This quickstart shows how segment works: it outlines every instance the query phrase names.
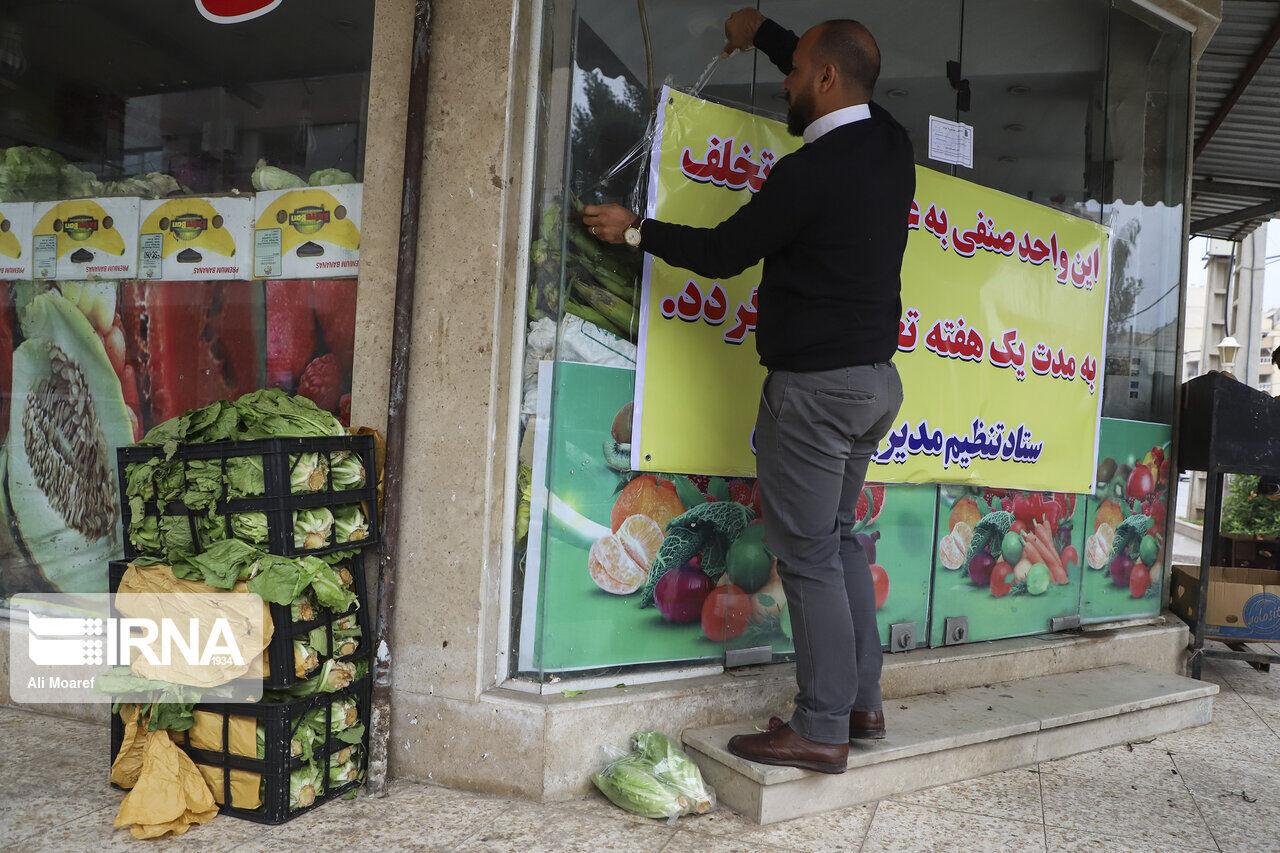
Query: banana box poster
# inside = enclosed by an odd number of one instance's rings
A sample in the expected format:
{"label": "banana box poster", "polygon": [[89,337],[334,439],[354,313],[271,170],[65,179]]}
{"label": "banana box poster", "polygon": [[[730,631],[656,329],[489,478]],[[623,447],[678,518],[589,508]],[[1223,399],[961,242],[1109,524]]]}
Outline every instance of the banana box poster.
{"label": "banana box poster", "polygon": [[261,192],[255,196],[254,253],[254,278],[302,278],[353,277],[358,274],[359,262],[362,184],[341,185]]}
{"label": "banana box poster", "polygon": [[140,202],[139,198],[119,198],[111,197],[35,203],[33,216],[35,221],[32,240],[33,278],[64,281],[131,279],[137,277],[138,237]]}
{"label": "banana box poster", "polygon": [[31,247],[34,205],[30,203],[0,202],[0,279],[31,279]]}
{"label": "banana box poster", "polygon": [[255,202],[253,198],[214,197],[210,198],[190,197],[141,201],[138,278],[146,280],[187,281],[210,280],[244,280],[252,277],[252,228]]}
{"label": "banana box poster", "polygon": [[[948,483],[1076,493],[1090,491],[1096,459],[1108,285],[1109,233],[1099,224],[917,166],[917,189],[907,225],[909,236],[903,266],[897,366],[903,379],[905,400],[895,424],[874,455],[868,479],[887,482]],[[730,280],[711,280],[646,256],[642,290],[632,466],[639,470],[754,476],[753,432],[764,371],[753,343],[760,265]],[[665,89],[651,158],[648,217],[703,227],[718,224],[759,190],[775,162],[798,145],[781,124]]]}

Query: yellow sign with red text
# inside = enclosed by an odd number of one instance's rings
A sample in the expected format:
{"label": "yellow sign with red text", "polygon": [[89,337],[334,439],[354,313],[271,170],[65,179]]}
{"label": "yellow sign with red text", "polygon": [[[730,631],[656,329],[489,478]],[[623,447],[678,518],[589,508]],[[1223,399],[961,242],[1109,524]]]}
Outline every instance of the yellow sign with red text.
{"label": "yellow sign with red text", "polygon": [[[1088,492],[1094,473],[1104,357],[1109,250],[1107,229],[1097,223],[919,167],[902,272],[902,315],[896,363],[903,379],[905,403],[874,458],[867,478],[888,482],[948,482],[1067,492]],[[708,280],[646,255],[633,430],[632,468],[649,471],[755,476],[753,433],[764,372],[754,348],[755,290],[760,283],[760,265],[728,280]],[[773,163],[800,145],[780,123],[665,89],[651,164],[648,217],[695,226],[714,226],[747,201],[767,178]]]}

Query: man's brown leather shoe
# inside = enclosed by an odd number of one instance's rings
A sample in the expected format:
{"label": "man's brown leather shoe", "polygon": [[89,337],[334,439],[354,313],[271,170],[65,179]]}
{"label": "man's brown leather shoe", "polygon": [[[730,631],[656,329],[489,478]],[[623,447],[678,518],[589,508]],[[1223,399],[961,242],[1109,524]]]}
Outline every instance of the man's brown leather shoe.
{"label": "man's brown leather shoe", "polygon": [[848,743],[830,744],[810,740],[800,735],[784,724],[763,733],[733,736],[729,741],[728,748],[733,755],[752,761],[765,764],[796,767],[831,774],[845,773],[848,753]]}
{"label": "man's brown leather shoe", "polygon": [[850,715],[850,731],[849,735],[851,740],[876,739],[882,739],[886,737],[885,720],[883,710],[874,711],[852,711]]}

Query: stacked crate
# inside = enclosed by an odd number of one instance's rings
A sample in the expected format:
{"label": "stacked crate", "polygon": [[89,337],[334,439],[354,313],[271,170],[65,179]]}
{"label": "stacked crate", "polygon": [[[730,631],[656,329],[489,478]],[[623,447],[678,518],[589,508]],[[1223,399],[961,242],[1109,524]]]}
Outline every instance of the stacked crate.
{"label": "stacked crate", "polygon": [[[375,460],[371,435],[316,438],[281,438],[180,445],[169,454],[162,447],[134,446],[118,450],[126,560],[110,564],[110,589],[115,593],[126,571],[169,572],[168,566],[140,566],[133,563],[174,557],[174,541],[187,544],[191,553],[201,553],[217,541],[243,532],[235,517],[257,512],[265,515],[265,532],[258,516],[251,544],[267,553],[297,559],[309,556],[325,557],[357,603],[344,613],[323,607],[307,589],[289,605],[271,603],[272,636],[263,658],[263,702],[251,704],[203,703],[196,706],[196,723],[190,731],[170,734],[202,771],[223,813],[263,823],[281,823],[357,787],[364,780],[367,761],[372,635],[362,549],[379,541]],[[354,507],[362,507],[367,529],[360,538],[343,541],[335,523],[323,539],[294,537],[297,514]],[[168,500],[129,501],[128,466],[148,463],[160,459],[166,467]],[[335,464],[350,472],[354,459],[364,468],[363,482],[335,481]],[[126,731],[119,715],[113,718],[112,757],[118,753]],[[245,466],[262,471],[250,495],[243,492]],[[172,497],[188,494],[188,483],[196,484],[201,503],[196,508]],[[180,533],[159,539],[130,532],[160,529]],[[308,465],[309,479],[298,466]]]}

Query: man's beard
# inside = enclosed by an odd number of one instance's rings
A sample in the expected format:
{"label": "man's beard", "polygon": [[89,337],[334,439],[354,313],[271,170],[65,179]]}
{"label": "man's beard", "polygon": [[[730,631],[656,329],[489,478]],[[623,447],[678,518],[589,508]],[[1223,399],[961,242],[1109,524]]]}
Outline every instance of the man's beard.
{"label": "man's beard", "polygon": [[799,96],[788,98],[787,129],[790,135],[798,137],[803,136],[804,131],[812,121],[812,108]]}

